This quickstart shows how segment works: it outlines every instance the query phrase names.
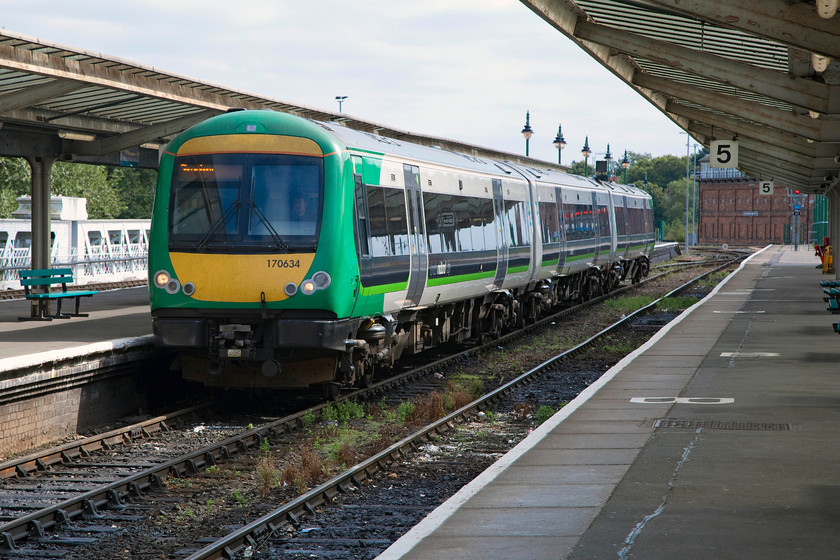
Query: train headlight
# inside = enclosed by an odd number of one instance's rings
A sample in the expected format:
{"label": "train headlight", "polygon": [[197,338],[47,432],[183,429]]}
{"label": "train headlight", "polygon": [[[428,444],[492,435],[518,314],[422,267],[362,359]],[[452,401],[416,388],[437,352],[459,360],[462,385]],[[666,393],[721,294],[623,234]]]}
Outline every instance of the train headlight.
{"label": "train headlight", "polygon": [[159,288],[163,289],[168,293],[172,295],[177,294],[181,289],[181,283],[176,279],[171,277],[169,273],[164,270],[160,270],[155,273],[153,278],[155,285]]}
{"label": "train headlight", "polygon": [[316,290],[316,283],[312,280],[305,280],[301,285],[301,290],[305,295],[309,295],[313,294]]}
{"label": "train headlight", "polygon": [[312,278],[304,281],[300,286],[300,291],[306,295],[311,295],[316,291],[326,289],[331,283],[331,278],[329,274],[323,271],[320,271],[313,274]]}
{"label": "train headlight", "polygon": [[164,270],[159,270],[161,271],[156,272],[154,276],[154,282],[157,287],[162,289],[166,287],[170,280],[170,276],[168,272]]}

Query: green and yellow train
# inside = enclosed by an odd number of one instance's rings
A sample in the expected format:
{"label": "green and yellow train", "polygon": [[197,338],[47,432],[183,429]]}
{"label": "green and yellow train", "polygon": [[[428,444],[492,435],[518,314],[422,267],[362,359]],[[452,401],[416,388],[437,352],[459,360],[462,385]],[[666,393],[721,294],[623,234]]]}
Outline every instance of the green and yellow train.
{"label": "green and yellow train", "polygon": [[585,299],[647,275],[654,238],[651,197],[638,188],[413,144],[271,111],[231,111],[192,127],[172,141],[161,158],[151,232],[149,260],[151,305],[156,343],[179,353],[184,377],[217,387],[305,387],[321,383],[332,394],[341,387],[368,384],[377,369],[391,368],[400,357],[445,343],[498,335],[506,327],[532,320],[564,301]]}

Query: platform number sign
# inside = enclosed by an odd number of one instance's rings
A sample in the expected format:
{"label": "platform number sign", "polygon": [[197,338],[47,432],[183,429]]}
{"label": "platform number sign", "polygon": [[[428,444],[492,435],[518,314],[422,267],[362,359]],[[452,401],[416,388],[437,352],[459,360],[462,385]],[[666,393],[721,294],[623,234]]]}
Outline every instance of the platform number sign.
{"label": "platform number sign", "polygon": [[759,195],[772,195],[774,191],[774,181],[759,181]]}
{"label": "platform number sign", "polygon": [[734,140],[713,140],[710,144],[710,166],[714,168],[736,168],[738,165],[738,141]]}

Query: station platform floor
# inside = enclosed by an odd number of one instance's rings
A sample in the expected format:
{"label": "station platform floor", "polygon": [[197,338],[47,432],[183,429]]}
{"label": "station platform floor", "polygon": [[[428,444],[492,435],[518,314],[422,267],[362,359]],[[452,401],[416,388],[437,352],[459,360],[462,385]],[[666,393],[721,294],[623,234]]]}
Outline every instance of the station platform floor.
{"label": "station platform floor", "polygon": [[832,559],[840,556],[840,339],[831,326],[838,318],[828,312],[818,282],[823,279],[818,260],[807,247],[771,246],[753,256],[711,294],[657,333],[648,343],[621,362],[508,453],[380,555],[377,560],[416,559],[669,559]]}
{"label": "station platform floor", "polygon": [[[80,313],[88,313],[89,317],[76,317],[46,321],[19,321],[18,317],[30,317],[30,302],[22,299],[0,300],[0,374],[36,364],[49,362],[57,357],[62,358],[90,354],[111,347],[152,343],[152,323],[147,287],[100,291],[96,296],[81,299]],[[63,310],[72,310],[75,302],[71,300],[63,303]]]}

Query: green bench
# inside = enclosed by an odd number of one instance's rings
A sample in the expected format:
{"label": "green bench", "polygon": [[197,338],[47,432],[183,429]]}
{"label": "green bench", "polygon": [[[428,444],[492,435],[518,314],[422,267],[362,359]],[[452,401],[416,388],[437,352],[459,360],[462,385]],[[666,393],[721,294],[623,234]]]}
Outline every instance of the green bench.
{"label": "green bench", "polygon": [[829,304],[827,310],[833,314],[840,314],[840,281],[821,281],[820,284],[824,294],[823,300]]}
{"label": "green bench", "polygon": [[[73,283],[72,268],[57,268],[53,269],[19,270],[20,281],[25,291],[25,299],[32,301],[37,301],[37,312],[33,305],[33,315],[29,317],[19,317],[19,320],[50,320],[57,318],[84,317],[89,315],[79,313],[80,298],[96,295],[99,291],[91,290],[79,290],[67,291],[67,284]],[[62,301],[68,298],[75,298],[75,313],[62,313]],[[54,315],[48,315],[50,301],[56,301],[56,311]],[[50,286],[61,284],[61,291],[55,290],[51,291]],[[39,286],[43,291],[32,289]]]}

